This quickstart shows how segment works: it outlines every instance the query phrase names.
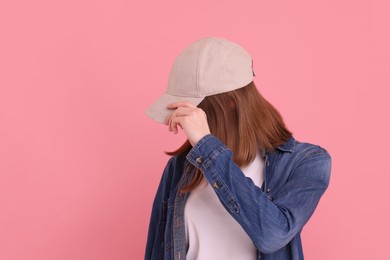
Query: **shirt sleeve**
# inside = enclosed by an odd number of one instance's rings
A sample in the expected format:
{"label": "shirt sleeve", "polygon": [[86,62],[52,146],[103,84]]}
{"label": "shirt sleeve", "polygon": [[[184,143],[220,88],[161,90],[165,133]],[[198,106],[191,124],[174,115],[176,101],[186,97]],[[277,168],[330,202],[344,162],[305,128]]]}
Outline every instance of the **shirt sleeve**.
{"label": "shirt sleeve", "polygon": [[290,178],[283,186],[280,193],[271,201],[260,187],[256,186],[251,179],[246,177],[232,159],[232,152],[217,138],[210,134],[202,138],[187,155],[187,160],[202,171],[204,176],[213,188],[224,207],[243,228],[258,249],[265,254],[274,252],[288,244],[302,229],[313,213],[322,195],[325,191],[329,183],[331,164],[331,157],[324,148],[316,147],[306,153],[289,174]]}

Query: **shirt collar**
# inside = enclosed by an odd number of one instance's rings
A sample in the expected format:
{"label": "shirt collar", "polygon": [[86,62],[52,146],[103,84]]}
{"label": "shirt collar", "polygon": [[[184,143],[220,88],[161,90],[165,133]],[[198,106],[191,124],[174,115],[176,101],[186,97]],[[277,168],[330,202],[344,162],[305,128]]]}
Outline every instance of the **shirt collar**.
{"label": "shirt collar", "polygon": [[294,150],[295,145],[296,141],[294,137],[291,137],[288,141],[281,145],[275,148],[285,152],[293,152]]}

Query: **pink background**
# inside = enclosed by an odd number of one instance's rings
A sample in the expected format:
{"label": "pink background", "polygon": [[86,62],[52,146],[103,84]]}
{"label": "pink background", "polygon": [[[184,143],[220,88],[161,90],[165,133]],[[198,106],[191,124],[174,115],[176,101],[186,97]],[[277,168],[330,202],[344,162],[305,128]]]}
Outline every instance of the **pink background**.
{"label": "pink background", "polygon": [[37,1],[0,0],[0,260],[59,260],[142,259],[152,200],[164,166],[168,158],[162,151],[174,149],[184,141],[184,134],[173,135],[164,127],[147,118],[143,112],[165,89],[171,64],[181,50],[202,36],[221,36],[237,42],[252,53],[256,75],[255,82],[261,91],[280,111],[297,139],[323,145],[333,156],[333,169],[330,187],[303,232],[304,250],[307,259],[388,259],[388,235],[390,231],[389,175],[389,122],[390,50],[388,6],[385,1],[248,1],[204,0],[192,1],[133,1],[105,0]]}

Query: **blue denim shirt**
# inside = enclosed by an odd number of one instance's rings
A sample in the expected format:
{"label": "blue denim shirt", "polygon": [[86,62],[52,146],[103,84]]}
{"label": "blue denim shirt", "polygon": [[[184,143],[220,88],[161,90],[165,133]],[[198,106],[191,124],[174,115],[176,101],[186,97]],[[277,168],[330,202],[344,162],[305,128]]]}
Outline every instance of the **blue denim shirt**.
{"label": "blue denim shirt", "polygon": [[223,206],[242,227],[251,239],[257,249],[258,259],[267,260],[273,260],[304,259],[300,234],[302,229],[313,213],[319,201],[329,184],[331,165],[331,158],[327,151],[319,146],[299,142],[292,137],[288,141],[271,152],[263,152],[265,162],[264,175],[264,182],[261,188],[255,185],[252,180],[244,175],[239,167],[232,161],[232,151],[213,135],[209,134],[202,138],[190,151],[186,156],[175,156],[170,158],[164,170],[153,204],[146,246],[145,259],[169,259],[182,260],[186,258],[186,243],[184,213],[184,207],[189,193],[179,193],[180,188],[186,185],[192,178],[194,171],[189,171],[189,163],[200,169],[207,180],[212,186]]}

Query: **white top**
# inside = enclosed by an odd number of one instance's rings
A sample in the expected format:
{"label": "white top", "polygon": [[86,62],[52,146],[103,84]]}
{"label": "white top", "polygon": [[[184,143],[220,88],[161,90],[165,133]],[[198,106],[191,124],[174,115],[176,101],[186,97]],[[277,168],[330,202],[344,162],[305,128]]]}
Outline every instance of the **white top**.
{"label": "white top", "polygon": [[[187,242],[187,260],[193,260],[226,259],[255,260],[257,254],[255,246],[243,229],[226,210],[221,203],[211,185],[209,183],[202,184],[195,188],[190,194],[185,206],[185,218]],[[263,179],[263,172],[264,162],[259,152],[254,161],[246,167],[242,168],[243,173],[248,177],[252,179],[256,186],[262,187]]]}

